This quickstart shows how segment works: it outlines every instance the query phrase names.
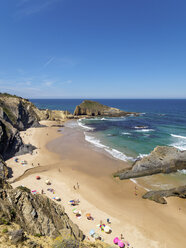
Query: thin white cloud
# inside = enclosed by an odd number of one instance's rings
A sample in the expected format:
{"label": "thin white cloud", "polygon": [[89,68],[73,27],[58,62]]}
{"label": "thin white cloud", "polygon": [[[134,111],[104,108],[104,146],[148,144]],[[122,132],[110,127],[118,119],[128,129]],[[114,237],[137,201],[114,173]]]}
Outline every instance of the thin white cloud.
{"label": "thin white cloud", "polygon": [[54,57],[50,57],[47,61],[43,66],[43,68],[45,68],[54,61]]}
{"label": "thin white cloud", "polygon": [[52,5],[59,1],[60,0],[21,0],[18,4],[18,10],[16,14],[16,15],[20,17],[23,16],[29,16],[45,10],[49,8]]}
{"label": "thin white cloud", "polygon": [[72,80],[68,80],[61,83],[62,84],[71,84],[72,82]]}
{"label": "thin white cloud", "polygon": [[49,87],[53,85],[54,82],[50,81],[48,81],[44,83],[44,85]]}

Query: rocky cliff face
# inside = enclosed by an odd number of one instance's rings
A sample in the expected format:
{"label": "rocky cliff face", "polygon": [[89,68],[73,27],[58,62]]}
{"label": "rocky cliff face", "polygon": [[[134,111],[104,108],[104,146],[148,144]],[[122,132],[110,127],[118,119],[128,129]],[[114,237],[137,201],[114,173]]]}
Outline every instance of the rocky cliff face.
{"label": "rocky cliff face", "polygon": [[97,102],[88,100],[86,100],[81,103],[81,104],[77,106],[74,112],[74,115],[77,116],[85,115],[88,116],[100,116],[117,117],[130,115],[132,114],[137,115],[137,113],[128,112],[122,111],[116,108],[109,107],[105,105],[103,105]]}
{"label": "rocky cliff face", "polygon": [[20,225],[22,229],[33,235],[41,235],[53,237],[61,236],[66,235],[66,237],[71,237],[79,240],[83,240],[83,234],[78,227],[69,218],[65,212],[63,207],[46,197],[42,195],[32,195],[29,189],[22,187],[14,189],[0,189],[0,212],[4,219],[8,221],[12,221]]}
{"label": "rocky cliff face", "polygon": [[27,128],[32,127],[38,127],[39,125],[39,117],[37,113],[38,112],[39,113],[37,108],[30,102],[28,100],[24,99],[23,98],[5,94],[0,94],[0,118],[9,123],[15,128],[20,131],[26,130]]}
{"label": "rocky cliff face", "polygon": [[15,154],[24,153],[29,151],[35,148],[29,145],[23,144],[22,140],[19,134],[19,131],[23,131],[30,127],[39,127],[39,117],[37,114],[38,110],[32,103],[25,99],[18,97],[10,95],[4,94],[0,94],[0,154],[5,160],[11,157]]}
{"label": "rocky cliff face", "polygon": [[157,146],[148,156],[143,158],[140,160],[136,161],[133,165],[131,169],[123,171],[123,172],[117,174],[121,180],[124,179],[134,178],[160,173],[168,173],[175,172],[178,170],[185,169],[186,167],[186,151],[181,151],[173,147],[161,146]]}
{"label": "rocky cliff face", "polygon": [[47,110],[38,110],[40,111],[39,115],[41,120],[47,120],[56,121],[60,121],[66,119],[71,119],[75,117],[67,111],[57,110],[51,110],[45,109]]}

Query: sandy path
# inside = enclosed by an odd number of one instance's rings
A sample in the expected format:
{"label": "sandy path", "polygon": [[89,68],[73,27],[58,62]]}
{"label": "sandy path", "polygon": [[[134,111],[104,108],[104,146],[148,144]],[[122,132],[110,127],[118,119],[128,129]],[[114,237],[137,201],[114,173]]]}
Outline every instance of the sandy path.
{"label": "sandy path", "polygon": [[[117,160],[111,158],[102,153],[95,151],[88,143],[84,141],[82,132],[66,129],[62,130],[63,136],[53,127],[48,127],[44,128],[30,129],[23,133],[24,140],[33,144],[40,148],[35,151],[33,155],[28,155],[20,156],[21,161],[24,159],[28,161],[28,165],[24,166],[16,164],[11,158],[7,163],[13,169],[13,179],[22,174],[26,169],[33,168],[24,175],[21,180],[14,183],[13,186],[24,185],[32,189],[37,189],[40,193],[42,188],[49,197],[59,196],[62,200],[62,203],[65,207],[67,213],[75,223],[79,225],[83,232],[87,235],[92,228],[103,236],[106,242],[111,244],[114,237],[123,233],[126,240],[128,240],[132,247],[144,248],[145,247],[154,247],[168,248],[177,247],[181,248],[185,247],[186,221],[186,204],[185,200],[169,198],[167,205],[161,205],[156,203],[141,199],[141,195],[145,191],[138,188],[138,195],[134,195],[134,184],[130,181],[121,181],[112,178],[111,173],[126,165]],[[68,205],[68,201],[74,198],[79,198],[81,202],[79,208],[82,212],[82,219],[77,219],[72,212],[72,207]],[[113,233],[108,235],[102,232],[96,226],[100,220],[106,221],[108,217],[111,221]],[[55,188],[55,195],[47,191],[48,186],[44,183],[49,178],[53,184],[49,187]],[[94,221],[88,221],[85,216],[89,211],[95,219]],[[80,190],[73,190],[73,185],[78,182],[80,185]],[[41,181],[36,181],[35,176],[39,174],[41,177]],[[32,163],[37,166],[41,167],[32,167]],[[50,142],[46,149],[46,145],[50,140]]]}

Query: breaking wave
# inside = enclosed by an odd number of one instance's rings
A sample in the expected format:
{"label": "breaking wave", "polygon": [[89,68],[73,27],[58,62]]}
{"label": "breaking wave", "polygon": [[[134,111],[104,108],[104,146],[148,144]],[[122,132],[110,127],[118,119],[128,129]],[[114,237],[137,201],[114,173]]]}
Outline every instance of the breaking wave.
{"label": "breaking wave", "polygon": [[103,149],[115,158],[123,161],[128,161],[128,160],[132,161],[136,160],[134,158],[126,156],[125,154],[115,149],[113,149],[109,147],[102,144],[100,140],[92,136],[86,134],[86,132],[84,132],[85,138],[86,141],[90,143],[99,148],[102,148]]}
{"label": "breaking wave", "polygon": [[184,136],[172,134],[169,134],[177,140],[177,141],[171,144],[171,146],[173,146],[178,149],[182,151],[185,150],[186,150],[186,137]]}

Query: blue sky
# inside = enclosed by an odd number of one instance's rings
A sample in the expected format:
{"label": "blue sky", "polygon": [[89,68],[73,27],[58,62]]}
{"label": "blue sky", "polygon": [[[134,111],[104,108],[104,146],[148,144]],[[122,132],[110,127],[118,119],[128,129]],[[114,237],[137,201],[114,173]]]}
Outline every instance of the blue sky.
{"label": "blue sky", "polygon": [[186,0],[180,0],[15,0],[0,1],[0,91],[12,93],[28,98],[186,98]]}

